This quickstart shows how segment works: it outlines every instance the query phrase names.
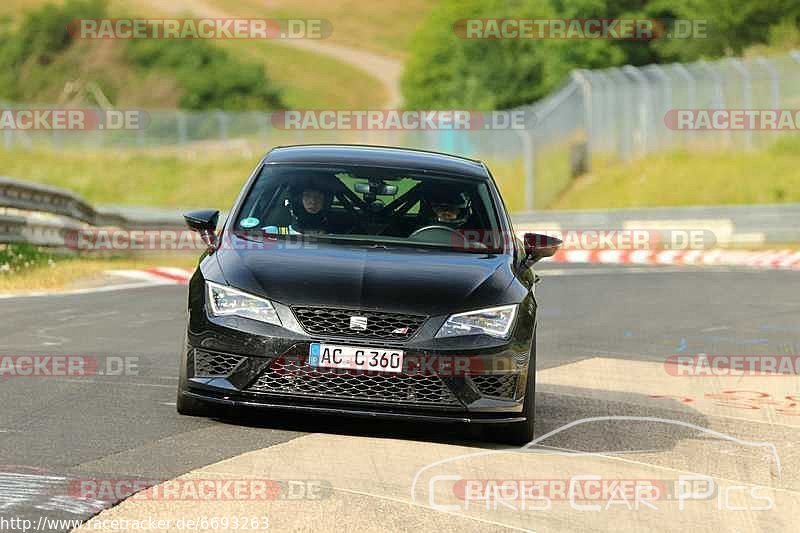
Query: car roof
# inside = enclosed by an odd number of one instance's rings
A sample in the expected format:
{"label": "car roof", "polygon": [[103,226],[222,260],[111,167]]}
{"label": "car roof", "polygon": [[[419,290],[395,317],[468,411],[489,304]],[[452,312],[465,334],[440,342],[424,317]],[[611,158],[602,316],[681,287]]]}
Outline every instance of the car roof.
{"label": "car roof", "polygon": [[488,179],[488,173],[483,163],[477,160],[442,153],[405,148],[365,145],[312,144],[276,147],[266,154],[264,164],[297,163],[319,163],[342,164],[364,166],[402,168],[418,171],[431,171],[483,179]]}

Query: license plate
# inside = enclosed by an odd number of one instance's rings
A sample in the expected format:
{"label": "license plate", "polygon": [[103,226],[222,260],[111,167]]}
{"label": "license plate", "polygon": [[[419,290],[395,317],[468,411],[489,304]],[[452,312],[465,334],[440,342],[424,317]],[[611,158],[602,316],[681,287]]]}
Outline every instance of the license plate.
{"label": "license plate", "polygon": [[318,343],[312,343],[310,346],[308,364],[314,367],[320,367],[355,370],[360,370],[398,373],[402,371],[404,351],[400,350],[391,350]]}

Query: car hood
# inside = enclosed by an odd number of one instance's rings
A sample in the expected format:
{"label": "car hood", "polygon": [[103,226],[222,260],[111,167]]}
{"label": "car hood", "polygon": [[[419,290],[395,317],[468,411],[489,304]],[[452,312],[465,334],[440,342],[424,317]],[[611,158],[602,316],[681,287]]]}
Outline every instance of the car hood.
{"label": "car hood", "polygon": [[504,299],[506,291],[514,279],[510,257],[503,254],[483,254],[398,246],[385,247],[368,244],[275,241],[272,245],[262,245],[257,249],[246,249],[248,242],[228,233],[223,247],[216,253],[223,276],[230,286],[289,305],[313,305],[344,308],[375,309],[404,313],[435,315],[508,303]]}

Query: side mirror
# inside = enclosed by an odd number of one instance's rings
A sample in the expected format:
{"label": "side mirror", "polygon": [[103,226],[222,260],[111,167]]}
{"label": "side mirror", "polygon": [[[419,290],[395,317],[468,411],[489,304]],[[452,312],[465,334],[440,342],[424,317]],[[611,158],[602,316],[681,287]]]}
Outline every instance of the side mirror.
{"label": "side mirror", "polygon": [[219,217],[219,211],[208,209],[194,211],[184,214],[184,218],[186,223],[191,230],[199,232],[206,243],[211,247],[215,245],[216,241],[215,233]]}
{"label": "side mirror", "polygon": [[526,264],[529,266],[545,258],[553,256],[562,245],[562,241],[558,238],[543,234],[529,233],[524,234],[524,245],[526,256]]}

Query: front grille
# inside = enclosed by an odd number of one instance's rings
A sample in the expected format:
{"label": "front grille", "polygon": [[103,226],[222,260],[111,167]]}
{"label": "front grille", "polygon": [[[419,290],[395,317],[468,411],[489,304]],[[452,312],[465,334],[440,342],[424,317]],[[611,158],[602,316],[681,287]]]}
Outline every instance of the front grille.
{"label": "front grille", "polygon": [[230,354],[212,352],[196,349],[194,352],[194,359],[195,377],[228,377],[242,362],[246,357]]}
{"label": "front grille", "polygon": [[[411,338],[426,320],[425,316],[359,310],[307,307],[294,307],[293,309],[301,325],[308,333],[317,335],[367,338],[389,340],[406,340]],[[350,324],[351,320],[354,316],[367,318],[367,326],[365,330],[351,329]]]}
{"label": "front grille", "polygon": [[482,395],[491,397],[513,399],[516,393],[518,374],[499,374],[497,375],[477,375],[470,378]]}
{"label": "front grille", "polygon": [[335,399],[362,400],[409,404],[458,406],[459,402],[452,392],[438,376],[433,375],[394,373],[370,373],[310,367],[307,362],[293,359],[276,359],[270,366],[248,390],[254,392],[272,393]]}

